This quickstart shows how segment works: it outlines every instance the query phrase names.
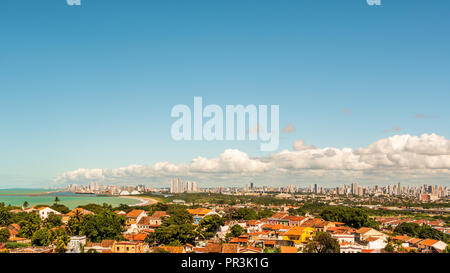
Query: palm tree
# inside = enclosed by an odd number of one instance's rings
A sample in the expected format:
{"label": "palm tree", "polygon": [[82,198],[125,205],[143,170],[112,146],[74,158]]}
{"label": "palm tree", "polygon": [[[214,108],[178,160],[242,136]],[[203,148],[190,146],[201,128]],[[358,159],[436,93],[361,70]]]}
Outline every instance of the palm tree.
{"label": "palm tree", "polygon": [[57,203],[61,200],[56,196],[54,201],[56,205],[57,204],[59,204]]}
{"label": "palm tree", "polygon": [[30,205],[29,204],[26,200],[23,204],[23,208],[26,208]]}

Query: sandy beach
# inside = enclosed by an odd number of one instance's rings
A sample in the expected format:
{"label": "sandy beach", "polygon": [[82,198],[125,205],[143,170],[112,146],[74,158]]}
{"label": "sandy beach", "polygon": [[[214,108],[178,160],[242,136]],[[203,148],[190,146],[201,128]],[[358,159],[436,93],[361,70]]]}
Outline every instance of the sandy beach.
{"label": "sandy beach", "polygon": [[129,198],[138,200],[141,203],[134,204],[129,206],[145,206],[155,204],[158,202],[157,200],[149,197],[137,196],[119,196],[122,198]]}

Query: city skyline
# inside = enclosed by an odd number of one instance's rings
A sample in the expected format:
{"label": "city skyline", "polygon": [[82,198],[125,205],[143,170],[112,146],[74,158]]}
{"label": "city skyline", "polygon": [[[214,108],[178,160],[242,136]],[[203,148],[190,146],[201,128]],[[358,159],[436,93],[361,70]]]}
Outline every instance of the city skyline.
{"label": "city skyline", "polygon": [[[62,1],[5,1],[0,12],[3,39],[0,45],[0,87],[2,91],[0,123],[2,130],[0,138],[0,188],[55,187],[76,183],[85,184],[90,182],[165,185],[174,177],[210,185],[243,185],[247,183],[284,185],[316,183],[329,186],[356,181],[366,185],[397,183],[449,185],[450,169],[449,83],[450,59],[450,22],[447,15],[450,5],[447,1],[429,2],[410,0],[407,4],[396,1],[383,1],[382,6],[369,6],[366,1],[288,1],[282,4],[264,0],[253,3],[234,0],[214,3],[205,0],[172,3],[143,1],[133,4],[123,1],[83,1],[80,6],[70,6]],[[193,97],[201,96],[205,105],[279,105],[280,130],[279,149],[267,153],[259,149],[260,141],[174,141],[170,129],[175,120],[169,113],[178,104],[192,106]],[[261,131],[260,125],[247,129],[247,136]]]}

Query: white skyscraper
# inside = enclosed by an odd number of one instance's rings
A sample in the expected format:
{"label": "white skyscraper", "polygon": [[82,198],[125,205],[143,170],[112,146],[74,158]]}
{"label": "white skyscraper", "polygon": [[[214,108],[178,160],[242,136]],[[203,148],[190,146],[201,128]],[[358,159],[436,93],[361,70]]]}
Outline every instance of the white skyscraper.
{"label": "white skyscraper", "polygon": [[171,184],[170,191],[172,193],[183,193],[185,190],[184,185],[182,180],[178,178],[174,178],[171,180]]}
{"label": "white skyscraper", "polygon": [[194,181],[188,181],[187,184],[187,192],[194,193],[192,192],[197,192],[197,183]]}

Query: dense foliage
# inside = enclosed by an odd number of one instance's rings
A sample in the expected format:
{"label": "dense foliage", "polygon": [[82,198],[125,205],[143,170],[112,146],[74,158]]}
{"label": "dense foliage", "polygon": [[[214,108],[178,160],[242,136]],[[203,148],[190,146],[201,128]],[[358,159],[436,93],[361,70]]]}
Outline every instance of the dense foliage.
{"label": "dense foliage", "polygon": [[238,237],[242,235],[245,231],[245,230],[242,226],[235,224],[237,225],[235,225],[231,228],[230,232],[226,234],[227,238],[232,237]]}
{"label": "dense foliage", "polygon": [[194,226],[192,225],[193,221],[193,217],[187,211],[187,210],[181,207],[172,207],[167,210],[171,217],[164,217],[161,226],[156,229],[154,233],[147,237],[147,241],[152,244],[156,243],[160,245],[183,245],[188,243],[193,245],[197,233]]}
{"label": "dense foliage", "polygon": [[340,251],[340,247],[338,241],[330,236],[330,234],[321,232],[318,232],[312,241],[309,242],[305,247],[303,251],[306,253],[339,253]]}
{"label": "dense foliage", "polygon": [[7,242],[8,238],[9,238],[10,234],[9,230],[6,228],[0,228],[0,243],[4,243]]}
{"label": "dense foliage", "polygon": [[52,232],[51,230],[47,228],[42,228],[44,229],[40,229],[33,233],[32,237],[31,238],[32,245],[37,246],[49,246],[52,242],[54,237]]}
{"label": "dense foliage", "polygon": [[328,221],[341,222],[345,224],[354,228],[366,227],[370,227],[378,229],[379,224],[375,221],[369,218],[369,214],[364,210],[359,208],[355,208],[339,206],[330,206],[323,209],[320,215],[324,220]]}
{"label": "dense foliage", "polygon": [[197,230],[197,231],[201,238],[207,239],[212,238],[219,228],[225,224],[225,220],[221,217],[217,215],[211,215],[204,217],[199,223]]}
{"label": "dense foliage", "polygon": [[431,239],[440,240],[444,242],[448,242],[450,237],[446,234],[435,229],[430,226],[426,225],[422,225],[422,226],[415,223],[400,223],[394,230],[396,233],[413,237],[422,238],[427,238]]}
{"label": "dense foliage", "polygon": [[85,215],[81,217],[72,217],[69,221],[67,227],[68,231],[73,235],[85,235],[90,241],[95,242],[99,242],[105,239],[122,239],[121,234],[123,231],[123,226],[125,222],[125,218],[119,216],[112,211],[105,210],[97,214],[91,214]]}
{"label": "dense foliage", "polygon": [[226,204],[228,205],[245,204],[249,203],[267,206],[272,205],[294,205],[298,203],[298,202],[294,200],[284,199],[277,198],[273,196],[260,195],[252,196],[244,196],[230,195],[215,193],[184,193],[180,194],[172,194],[166,197],[159,195],[146,194],[152,198],[156,198],[164,202],[171,202],[174,200],[179,199],[183,200],[188,203],[199,204],[207,203],[216,204]]}

